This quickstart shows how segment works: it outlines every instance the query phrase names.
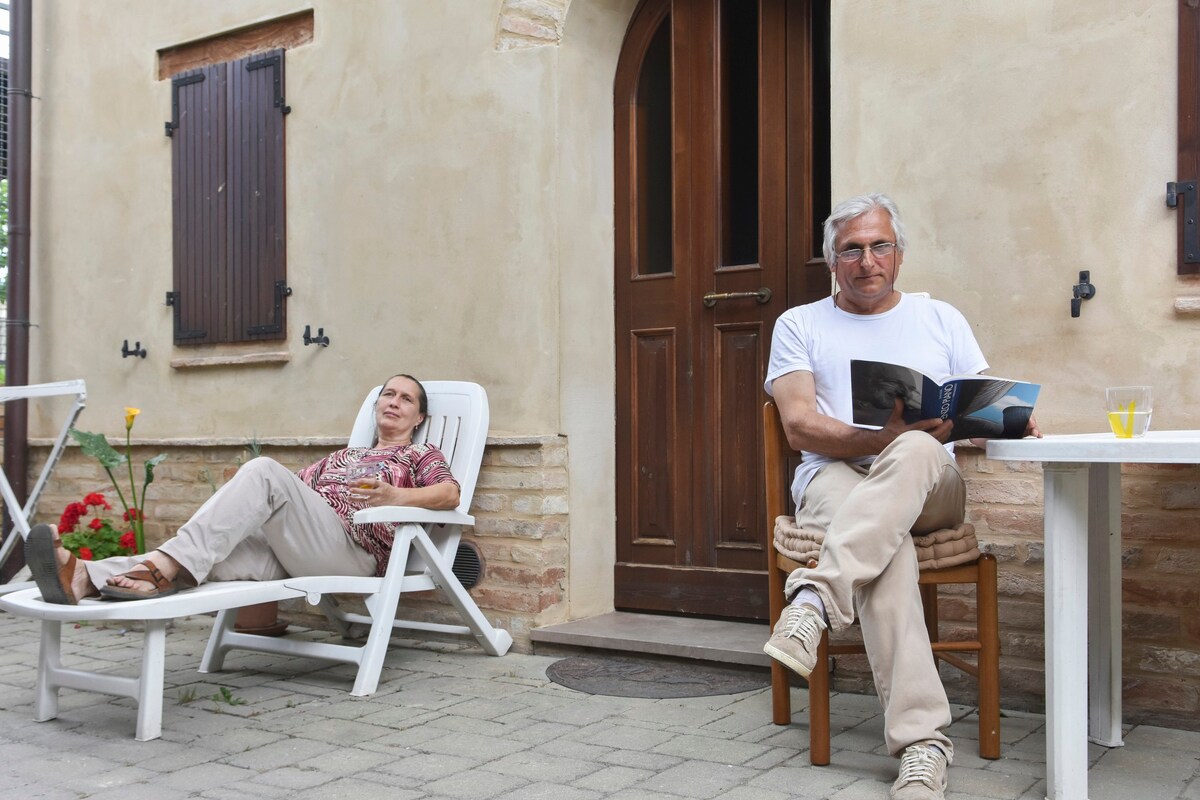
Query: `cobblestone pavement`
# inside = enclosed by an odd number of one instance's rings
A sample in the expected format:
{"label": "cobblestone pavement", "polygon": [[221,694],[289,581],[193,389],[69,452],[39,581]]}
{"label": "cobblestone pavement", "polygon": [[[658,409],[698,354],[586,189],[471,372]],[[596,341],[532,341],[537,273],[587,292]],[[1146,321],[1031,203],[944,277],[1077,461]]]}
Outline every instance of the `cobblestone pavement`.
{"label": "cobblestone pavement", "polygon": [[[544,675],[552,657],[514,654],[495,659],[468,645],[398,641],[389,654],[378,693],[365,699],[348,696],[354,672],[347,666],[237,652],[227,658],[228,671],[212,676],[196,672],[211,620],[203,616],[178,621],[167,637],[167,667],[162,739],[135,742],[133,701],[63,689],[58,720],[31,722],[38,630],[36,621],[0,614],[0,798],[118,798],[125,800],[284,798],[291,800],[480,798],[582,800],[593,798],[772,800],[795,797],[852,800],[886,798],[898,764],[882,750],[882,720],[875,697],[842,694],[833,697],[833,764],[815,769],[808,764],[804,691],[795,689],[796,723],[782,728],[771,724],[768,690],[713,697],[652,700],[587,695],[552,683]],[[1091,748],[1091,800],[1118,798],[1200,800],[1200,733],[1142,726],[1130,729],[1124,749]],[[978,759],[973,738],[978,725],[971,708],[957,707],[953,735],[958,749],[947,798],[1044,798],[1044,719],[1039,715],[1007,713],[1002,722],[1003,758],[995,762]],[[68,666],[111,663],[118,672],[138,659],[142,635],[116,627],[80,626],[66,632],[63,655]],[[325,638],[329,633],[294,628],[292,634]]]}

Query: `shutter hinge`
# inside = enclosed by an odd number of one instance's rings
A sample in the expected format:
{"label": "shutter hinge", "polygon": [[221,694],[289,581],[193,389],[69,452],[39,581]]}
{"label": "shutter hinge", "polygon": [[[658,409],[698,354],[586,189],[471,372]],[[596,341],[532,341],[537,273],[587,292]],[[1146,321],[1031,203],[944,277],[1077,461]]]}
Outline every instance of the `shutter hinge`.
{"label": "shutter hinge", "polygon": [[285,298],[292,294],[292,289],[286,285],[286,280],[277,280],[274,285],[275,290],[274,311],[274,321],[269,324],[250,326],[246,332],[251,335],[270,333],[280,333],[283,329],[283,309]]}
{"label": "shutter hinge", "polygon": [[181,310],[180,291],[172,291],[166,293],[165,305],[173,307],[173,333],[175,342],[191,339],[204,338],[207,334],[206,329],[183,330],[181,326]]}
{"label": "shutter hinge", "polygon": [[180,87],[204,81],[206,76],[202,73],[198,73],[188,76],[172,78],[172,116],[171,120],[165,123],[165,136],[172,137],[174,132],[179,126],[179,93]]}
{"label": "shutter hinge", "polygon": [[289,114],[292,109],[284,102],[282,55],[275,54],[246,63],[247,71],[271,67],[273,71],[274,107],[279,108],[284,115]]}
{"label": "shutter hinge", "polygon": [[1177,182],[1167,182],[1166,205],[1171,208],[1177,208],[1179,204],[1179,196],[1183,194],[1183,262],[1190,264],[1200,263],[1200,232],[1197,217],[1197,180],[1192,180]]}

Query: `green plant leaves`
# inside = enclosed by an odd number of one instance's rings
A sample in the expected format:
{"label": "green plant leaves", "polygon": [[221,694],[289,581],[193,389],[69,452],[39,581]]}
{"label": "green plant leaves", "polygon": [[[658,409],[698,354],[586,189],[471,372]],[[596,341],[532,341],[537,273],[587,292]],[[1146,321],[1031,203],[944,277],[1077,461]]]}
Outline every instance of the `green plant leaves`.
{"label": "green plant leaves", "polygon": [[145,487],[152,483],[154,479],[154,468],[168,458],[167,454],[163,453],[149,459],[145,463],[145,478],[143,486],[143,494],[145,490]]}
{"label": "green plant leaves", "polygon": [[94,458],[105,468],[110,470],[126,463],[128,458],[109,445],[105,436],[101,434],[92,433],[71,428],[69,433],[80,445],[82,452]]}

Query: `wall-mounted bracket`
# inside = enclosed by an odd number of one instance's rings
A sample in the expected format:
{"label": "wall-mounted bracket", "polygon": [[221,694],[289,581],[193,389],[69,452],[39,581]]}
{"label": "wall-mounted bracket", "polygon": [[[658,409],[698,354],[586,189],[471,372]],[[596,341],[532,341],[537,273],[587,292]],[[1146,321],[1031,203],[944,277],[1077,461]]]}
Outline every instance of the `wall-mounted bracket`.
{"label": "wall-mounted bracket", "polygon": [[319,345],[323,347],[329,346],[330,342],[329,337],[324,335],[323,327],[318,328],[316,336],[311,336],[311,326],[306,324],[303,335],[303,342],[305,346],[312,344]]}
{"label": "wall-mounted bracket", "polygon": [[1090,272],[1085,270],[1079,272],[1079,283],[1072,287],[1073,295],[1071,302],[1071,317],[1076,318],[1080,316],[1081,305],[1083,300],[1090,299],[1095,296],[1096,290],[1095,286],[1090,283]]}

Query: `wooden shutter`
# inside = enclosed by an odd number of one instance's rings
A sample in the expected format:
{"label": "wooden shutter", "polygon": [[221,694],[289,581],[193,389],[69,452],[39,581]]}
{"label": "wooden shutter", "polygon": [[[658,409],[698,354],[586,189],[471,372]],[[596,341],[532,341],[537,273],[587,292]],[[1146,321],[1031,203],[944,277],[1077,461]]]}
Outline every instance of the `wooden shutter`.
{"label": "wooden shutter", "polygon": [[1178,207],[1178,247],[1177,274],[1194,274],[1200,271],[1200,10],[1194,0],[1178,0],[1178,156],[1176,181],[1168,192],[1168,202]]}
{"label": "wooden shutter", "polygon": [[286,339],[286,250],[284,156],[283,50],[189,71],[173,78],[174,117],[167,130],[173,135],[174,277],[175,341],[177,345]]}

